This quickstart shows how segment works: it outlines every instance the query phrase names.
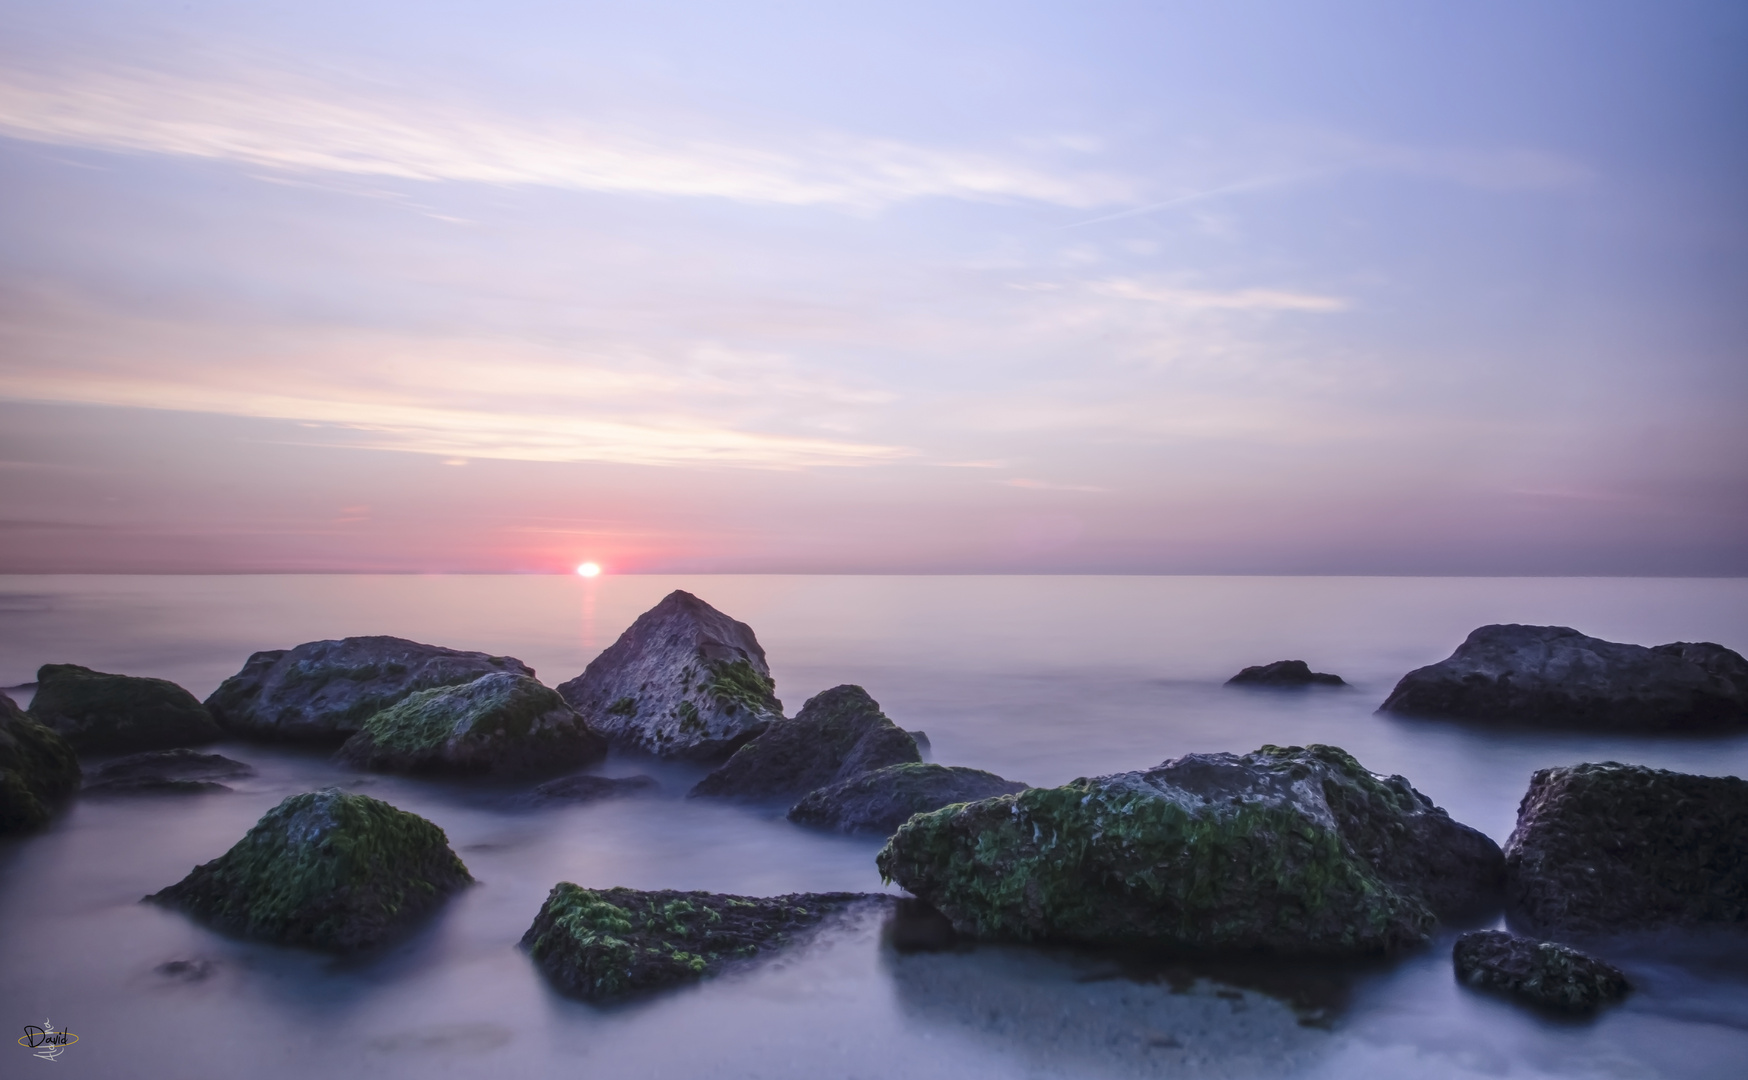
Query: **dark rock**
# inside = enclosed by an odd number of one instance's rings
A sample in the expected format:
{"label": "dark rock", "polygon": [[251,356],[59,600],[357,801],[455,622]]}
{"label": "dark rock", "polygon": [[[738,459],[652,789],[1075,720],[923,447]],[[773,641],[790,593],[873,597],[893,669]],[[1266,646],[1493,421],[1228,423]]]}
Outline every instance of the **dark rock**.
{"label": "dark rock", "polygon": [[463,684],[420,690],[370,717],[339,751],[337,759],[360,768],[399,773],[444,773],[460,775],[526,776],[565,771],[595,762],[607,755],[607,743],[556,692],[528,676],[497,671]]}
{"label": "dark rock", "polygon": [[110,754],[195,745],[216,741],[223,734],[206,708],[186,690],[167,680],[102,673],[72,664],[48,664],[38,670],[38,686],[29,711],[34,718],[59,732],[79,754]]}
{"label": "dark rock", "polygon": [[926,760],[932,754],[932,744],[926,732],[919,730],[914,730],[909,732],[916,744],[920,752]]}
{"label": "dark rock", "polygon": [[1517,824],[1506,845],[1507,895],[1513,918],[1539,933],[1582,936],[1663,926],[1748,925],[1748,782],[1734,777],[1708,777],[1609,762],[1536,771],[1519,808]]}
{"label": "dark rock", "polygon": [[1503,858],[1486,836],[1455,822],[1401,778],[1372,775],[1338,747],[1264,747],[1253,754],[1191,754],[1147,771],[1095,778],[952,807],[911,818],[876,857],[881,873],[945,914],[960,934],[986,939],[1138,943],[1188,950],[1265,950],[1279,953],[1356,954],[1386,951],[1423,941],[1439,917],[1485,903],[1498,889]]}
{"label": "dark rock", "polygon": [[534,789],[534,801],[538,804],[558,802],[589,802],[659,790],[660,784],[652,777],[640,774],[628,777],[616,778],[588,775],[567,777],[543,783]]}
{"label": "dark rock", "polygon": [[448,649],[382,635],[310,642],[289,650],[255,652],[237,675],[228,678],[205,702],[222,727],[240,736],[257,739],[338,744],[358,731],[368,718],[420,690],[471,682],[483,675],[502,672],[533,678],[534,671],[515,658]]}
{"label": "dark rock", "polygon": [[437,907],[448,894],[473,880],[438,826],[371,797],[328,789],[289,797],[265,815],[226,855],[195,868],[185,879],[143,899],[182,911],[222,932],[273,943],[342,952],[374,946]]}
{"label": "dark rock", "polygon": [[791,797],[894,764],[921,762],[921,755],[913,738],[887,718],[873,699],[859,686],[841,685],[810,698],[795,718],[775,718],[760,736],[740,748],[729,760],[699,782],[689,795],[756,800]]}
{"label": "dark rock", "polygon": [[1502,931],[1490,930],[1468,933],[1459,938],[1453,948],[1454,970],[1459,981],[1475,988],[1502,993],[1540,1007],[1569,1012],[1587,1012],[1624,997],[1630,988],[1624,974],[1610,965],[1565,946],[1517,936]]}
{"label": "dark rock", "polygon": [[1748,725],[1748,661],[1733,651],[1711,643],[1675,643],[1648,648],[1590,638],[1568,627],[1510,625],[1488,625],[1473,631],[1449,659],[1405,674],[1379,710],[1406,716],[1443,717],[1603,729],[1673,730]]}
{"label": "dark rock", "polygon": [[765,898],[667,890],[643,891],[621,888],[591,890],[564,881],[555,886],[521,942],[537,964],[561,992],[592,1001],[610,1001],[714,975],[728,964],[779,950],[831,914],[858,903],[885,903],[891,898],[852,893],[796,894]]}
{"label": "dark rock", "polygon": [[723,614],[691,594],[677,589],[640,617],[578,677],[557,687],[561,695],[615,745],[669,758],[715,761],[728,756],[783,713],[763,651],[750,627]]}
{"label": "dark rock", "polygon": [[788,812],[788,818],[796,823],[851,833],[863,832],[889,835],[914,814],[931,812],[950,805],[1025,791],[1028,785],[979,770],[920,763],[907,763],[884,767],[810,792]]}
{"label": "dark rock", "polygon": [[91,778],[93,783],[136,778],[215,779],[241,778],[255,775],[256,770],[248,764],[217,754],[207,754],[184,748],[134,754],[107,762],[97,768]]}
{"label": "dark rock", "polygon": [[0,836],[34,831],[48,822],[57,806],[77,789],[82,774],[74,751],[60,735],[19,709],[12,699],[0,693]]}
{"label": "dark rock", "polygon": [[154,973],[163,977],[191,983],[203,981],[213,972],[215,965],[210,961],[204,959],[167,961],[158,965],[153,969]]}
{"label": "dark rock", "polygon": [[1246,667],[1227,681],[1227,685],[1246,685],[1276,687],[1298,687],[1314,685],[1326,685],[1341,686],[1347,685],[1341,677],[1336,675],[1311,671],[1307,663],[1301,660],[1287,660],[1268,664]]}
{"label": "dark rock", "polygon": [[99,797],[168,794],[205,794],[229,792],[234,790],[227,785],[213,781],[164,777],[141,776],[89,783],[81,791],[82,797]]}

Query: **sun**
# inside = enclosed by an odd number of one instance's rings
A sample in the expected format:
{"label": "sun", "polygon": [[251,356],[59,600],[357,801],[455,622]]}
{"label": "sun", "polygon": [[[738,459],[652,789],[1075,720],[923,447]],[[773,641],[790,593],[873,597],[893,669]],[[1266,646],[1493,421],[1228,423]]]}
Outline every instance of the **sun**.
{"label": "sun", "polygon": [[586,578],[592,578],[598,576],[601,572],[601,568],[597,563],[591,562],[583,562],[577,566],[575,572],[579,575]]}

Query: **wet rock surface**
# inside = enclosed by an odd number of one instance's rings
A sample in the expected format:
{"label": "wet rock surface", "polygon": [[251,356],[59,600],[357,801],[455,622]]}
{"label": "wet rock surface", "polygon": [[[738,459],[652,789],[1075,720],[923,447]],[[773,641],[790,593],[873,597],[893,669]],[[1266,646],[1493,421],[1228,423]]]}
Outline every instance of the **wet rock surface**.
{"label": "wet rock surface", "polygon": [[1301,660],[1289,660],[1247,667],[1227,681],[1227,685],[1278,687],[1302,687],[1314,685],[1347,686],[1341,676],[1312,671],[1306,662]]}
{"label": "wet rock surface", "polygon": [[1604,641],[1563,626],[1487,625],[1473,631],[1448,659],[1403,676],[1379,710],[1406,716],[1445,717],[1538,725],[1650,731],[1748,726],[1748,660],[1719,644],[1681,642],[1650,647]]}
{"label": "wet rock surface", "polygon": [[875,894],[834,893],[752,897],[668,890],[645,891],[622,888],[592,890],[563,881],[554,887],[521,942],[536,964],[561,992],[593,1002],[609,1002],[704,978],[729,965],[771,953],[789,945],[828,916],[856,905],[890,904],[892,899]]}
{"label": "wet rock surface", "polygon": [[1573,1012],[1588,1012],[1624,997],[1630,988],[1624,973],[1606,963],[1565,946],[1514,935],[1503,931],[1487,930],[1462,935],[1453,946],[1453,963],[1457,979],[1467,986],[1500,993],[1542,1008]]}
{"label": "wet rock surface", "polygon": [[223,734],[207,708],[189,692],[167,680],[111,674],[69,664],[47,664],[38,669],[37,689],[29,710],[31,715],[63,736],[78,754],[109,754],[198,745],[218,740]]}
{"label": "wet rock surface", "polygon": [[129,755],[103,764],[91,773],[82,791],[84,796],[126,795],[137,794],[222,792],[232,790],[217,780],[239,778],[255,775],[254,767],[218,754],[207,754],[184,748]]}
{"label": "wet rock surface", "polygon": [[953,804],[1018,793],[1029,786],[980,770],[923,763],[902,763],[875,770],[807,793],[789,812],[787,818],[800,824],[849,833],[871,833],[888,836],[913,815],[934,811]]}
{"label": "wet rock surface", "polygon": [[346,953],[377,945],[433,910],[451,893],[473,879],[449,846],[442,830],[427,820],[370,797],[327,789],[290,797],[271,810],[224,856],[195,868],[185,879],[143,899],[184,912],[223,933],[280,944]]}
{"label": "wet rock surface", "polygon": [[1401,778],[1373,775],[1338,747],[1265,747],[1253,754],[1191,754],[1146,771],[1096,778],[948,808],[910,819],[876,857],[882,873],[942,912],[962,935],[984,939],[1130,942],[1191,951],[1261,950],[1290,954],[1362,954],[1384,952],[1423,941],[1441,916],[1470,910],[1497,895],[1504,860],[1490,838],[1451,819]]}
{"label": "wet rock surface", "polygon": [[639,774],[634,776],[615,778],[590,775],[566,777],[544,783],[534,789],[532,801],[538,805],[567,802],[582,803],[654,792],[661,787],[654,777]]}
{"label": "wet rock surface", "polygon": [[46,825],[60,804],[77,790],[82,773],[75,752],[61,736],[19,709],[10,697],[0,693],[0,836],[30,832]]}
{"label": "wet rock surface", "polygon": [[1519,808],[1517,825],[1506,845],[1507,896],[1513,918],[1539,933],[1583,936],[1660,927],[1748,926],[1748,781],[1733,777],[1707,777],[1605,761],[1536,771]]}
{"label": "wet rock surface", "polygon": [[533,677],[535,672],[516,658],[448,649],[383,635],[308,642],[293,649],[257,652],[205,702],[222,727],[239,737],[336,745],[356,733],[370,717],[420,690],[466,683],[488,674],[503,673]]}
{"label": "wet rock surface", "polygon": [[606,741],[554,691],[530,677],[508,672],[495,672],[465,683],[417,691],[367,719],[340,749],[337,759],[360,768],[409,774],[432,773],[518,777],[562,772],[601,760],[608,750]]}
{"label": "wet rock surface", "polygon": [[914,737],[891,722],[861,686],[841,685],[810,698],[795,718],[775,718],[759,737],[740,748],[729,760],[698,783],[690,795],[752,800],[792,797],[891,765],[922,762]]}

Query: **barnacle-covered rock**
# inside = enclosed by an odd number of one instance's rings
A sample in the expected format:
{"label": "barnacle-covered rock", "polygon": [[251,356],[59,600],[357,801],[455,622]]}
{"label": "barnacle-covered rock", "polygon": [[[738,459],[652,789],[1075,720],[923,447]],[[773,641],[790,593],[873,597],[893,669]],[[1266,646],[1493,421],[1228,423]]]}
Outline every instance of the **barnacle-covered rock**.
{"label": "barnacle-covered rock", "polygon": [[1626,976],[1614,967],[1567,946],[1520,937],[1500,930],[1469,932],[1458,939],[1453,948],[1453,964],[1457,980],[1475,988],[1500,993],[1543,1008],[1571,1012],[1588,1012],[1625,996],[1630,988]]}

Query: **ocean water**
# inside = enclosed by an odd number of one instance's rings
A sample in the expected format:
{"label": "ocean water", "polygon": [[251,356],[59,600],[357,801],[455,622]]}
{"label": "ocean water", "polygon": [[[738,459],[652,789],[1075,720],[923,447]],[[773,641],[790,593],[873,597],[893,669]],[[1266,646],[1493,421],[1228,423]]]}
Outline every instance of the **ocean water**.
{"label": "ocean water", "polygon": [[[229,794],[78,802],[44,834],[0,843],[0,1023],[69,1026],[80,1040],[51,1065],[0,1042],[0,1075],[89,1077],[955,1077],[1739,1077],[1748,1058],[1748,965],[1738,939],[1671,937],[1608,946],[1639,989],[1623,1004],[1588,1022],[1553,1021],[1458,987],[1450,974],[1450,932],[1423,951],[1380,965],[1163,966],[1097,951],[985,946],[901,953],[879,912],[847,918],[787,955],[690,988],[604,1009],[554,995],[516,944],[554,882],[766,894],[826,890],[886,891],[872,863],[880,841],[816,834],[783,821],[781,807],[733,807],[681,797],[703,770],[615,755],[594,772],[657,775],[660,793],[621,801],[531,811],[505,789],[353,773],[319,753],[230,742],[216,748],[260,770]],[[1616,641],[1710,640],[1748,652],[1748,580],[1057,577],[42,577],[0,577],[0,685],[24,684],[45,661],[173,679],[203,697],[256,650],[354,634],[385,634],[521,657],[550,685],[568,679],[668,590],[684,587],[756,629],[790,713],[812,694],[845,681],[865,686],[899,724],[929,733],[934,761],[980,767],[1037,785],[1152,765],[1183,753],[1309,742],[1341,744],[1375,772],[1401,773],[1455,816],[1504,842],[1531,772],[1550,765],[1610,759],[1714,775],[1748,775],[1748,737],[1637,737],[1515,731],[1377,716],[1372,712],[1404,671],[1445,657],[1474,626],[1492,622],[1561,623]],[[230,940],[138,900],[221,853],[285,796],[331,784],[366,792],[437,822],[479,880],[416,934],[377,954],[344,960]],[[1294,658],[1347,678],[1352,688],[1279,693],[1222,686],[1241,666]],[[198,980],[158,974],[173,959],[204,962]]]}

